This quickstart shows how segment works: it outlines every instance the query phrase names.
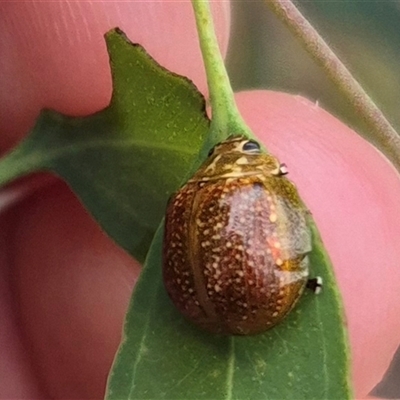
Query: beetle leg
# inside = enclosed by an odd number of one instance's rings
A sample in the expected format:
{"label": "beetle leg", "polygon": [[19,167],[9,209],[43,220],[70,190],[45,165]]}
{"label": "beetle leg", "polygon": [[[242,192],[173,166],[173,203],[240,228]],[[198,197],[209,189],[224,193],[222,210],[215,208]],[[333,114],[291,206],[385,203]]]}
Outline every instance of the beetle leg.
{"label": "beetle leg", "polygon": [[283,163],[281,165],[280,163],[279,170],[279,175],[282,176],[287,175],[288,173],[287,165]]}
{"label": "beetle leg", "polygon": [[315,294],[319,294],[321,291],[323,286],[323,282],[322,277],[318,276],[315,278],[308,279],[306,286],[307,288],[312,290]]}

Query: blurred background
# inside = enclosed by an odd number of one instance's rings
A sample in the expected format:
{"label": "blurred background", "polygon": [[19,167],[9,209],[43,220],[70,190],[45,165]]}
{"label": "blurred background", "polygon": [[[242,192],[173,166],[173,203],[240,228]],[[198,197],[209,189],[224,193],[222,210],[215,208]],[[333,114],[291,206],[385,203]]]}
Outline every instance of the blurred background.
{"label": "blurred background", "polygon": [[[265,89],[281,91],[302,95],[314,101],[372,141],[368,130],[353,112],[348,103],[287,29],[268,8],[263,1],[240,0],[233,2],[233,21],[231,41],[227,59],[227,67],[235,91],[254,89]],[[400,131],[400,0],[357,1],[349,0],[328,1],[300,1],[296,3],[301,11],[323,37],[381,109],[397,131]],[[376,386],[371,395],[389,399],[400,399],[400,350],[399,348],[386,375],[380,384]]]}
{"label": "blurred background", "polygon": [[[347,102],[283,24],[276,18],[263,1],[251,1],[241,0],[233,3],[233,18],[232,39],[227,59],[227,65],[235,91],[256,88],[262,88],[300,94],[319,103],[323,107],[356,129],[361,130],[368,138],[368,132],[360,121],[353,114]],[[357,1],[301,1],[296,3],[301,11],[324,38],[394,125],[399,130],[400,122],[400,2],[385,0],[369,1],[365,0]]]}

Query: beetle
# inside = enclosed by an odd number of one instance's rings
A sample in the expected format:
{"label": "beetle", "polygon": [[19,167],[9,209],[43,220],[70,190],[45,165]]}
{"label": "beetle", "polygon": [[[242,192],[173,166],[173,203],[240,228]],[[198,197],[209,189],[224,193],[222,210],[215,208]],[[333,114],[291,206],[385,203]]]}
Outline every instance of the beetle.
{"label": "beetle", "polygon": [[[296,187],[286,176],[288,169],[273,156],[262,151],[258,142],[236,134],[216,145],[192,178],[171,197],[166,209],[163,249],[163,281],[171,300],[184,316],[198,326],[212,333],[240,335],[256,334],[271,328],[283,319],[296,304],[308,282],[309,272],[309,260],[307,255],[311,250],[311,232],[307,224],[308,211],[299,197]],[[319,290],[321,281],[314,279],[309,285]]]}

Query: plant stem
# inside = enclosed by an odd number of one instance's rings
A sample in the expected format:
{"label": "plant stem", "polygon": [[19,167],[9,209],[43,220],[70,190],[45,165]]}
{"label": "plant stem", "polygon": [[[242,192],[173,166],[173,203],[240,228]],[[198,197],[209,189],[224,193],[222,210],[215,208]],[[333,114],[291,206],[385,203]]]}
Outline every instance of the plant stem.
{"label": "plant stem", "polygon": [[243,134],[250,137],[254,136],[242,118],[237,108],[235,101],[234,96],[220,51],[215,33],[209,4],[208,0],[192,0],[192,3],[195,15],[198,34],[206,72],[210,97],[212,112],[212,117],[210,133],[208,141],[211,145],[224,139],[231,134]]}
{"label": "plant stem", "polygon": [[366,125],[371,132],[374,142],[377,146],[392,162],[400,172],[400,138],[398,134],[380,110],[348,70],[318,33],[294,5],[291,0],[266,0],[265,2],[274,13],[281,19],[300,41],[316,62],[323,68],[327,75],[351,103]]}

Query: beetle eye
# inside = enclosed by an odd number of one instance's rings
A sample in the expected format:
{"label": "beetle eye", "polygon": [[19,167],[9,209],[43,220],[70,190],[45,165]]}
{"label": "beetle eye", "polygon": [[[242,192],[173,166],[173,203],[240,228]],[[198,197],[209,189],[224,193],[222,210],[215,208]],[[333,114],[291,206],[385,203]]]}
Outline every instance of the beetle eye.
{"label": "beetle eye", "polygon": [[250,140],[245,143],[244,144],[242,150],[248,153],[253,153],[257,154],[261,152],[260,144],[255,141]]}

